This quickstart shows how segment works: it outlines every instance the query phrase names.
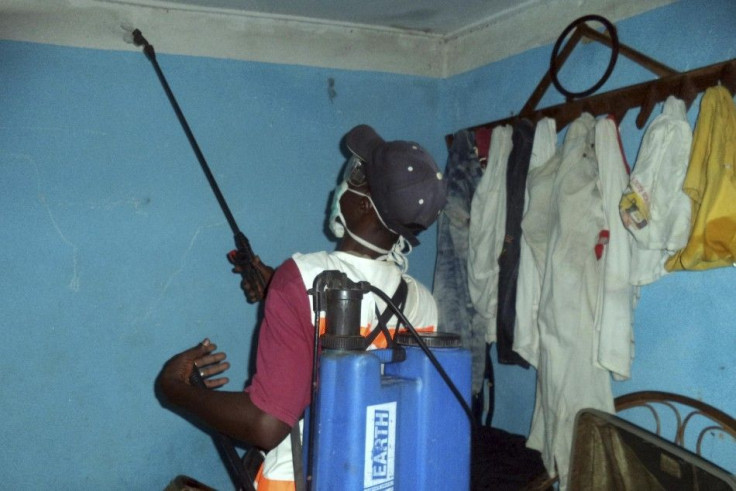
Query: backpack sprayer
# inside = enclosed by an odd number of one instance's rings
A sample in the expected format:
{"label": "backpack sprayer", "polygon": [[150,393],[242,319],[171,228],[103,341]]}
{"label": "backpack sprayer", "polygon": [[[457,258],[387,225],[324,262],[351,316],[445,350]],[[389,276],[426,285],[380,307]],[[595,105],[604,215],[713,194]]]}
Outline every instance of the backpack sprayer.
{"label": "backpack sprayer", "polygon": [[[474,421],[468,402],[471,390],[471,353],[461,348],[459,335],[447,333],[432,333],[419,335],[392,299],[382,291],[366,282],[353,283],[343,272],[329,270],[318,274],[309,293],[313,296],[315,335],[312,380],[312,397],[304,438],[308,443],[306,458],[306,476],[294,475],[299,489],[299,480],[306,481],[307,489],[347,489],[356,490],[407,489],[429,491],[440,489],[470,489],[470,428]],[[390,336],[385,329],[389,349],[365,350],[371,342],[360,334],[360,308],[363,295],[370,292],[380,297],[408,331]],[[325,312],[325,334],[319,337],[320,316]],[[380,320],[376,330],[385,328]]]}
{"label": "backpack sprayer", "polygon": [[[143,36],[140,30],[136,29],[131,31],[126,28],[131,36],[125,40],[142,47],[144,53],[152,64],[171,104],[180,122],[192,148],[233,233],[236,249],[229,252],[227,256],[230,263],[236,267],[242,278],[251,288],[252,296],[246,292],[246,296],[249,302],[256,302],[262,298],[265,290],[265,281],[260,271],[253,265],[255,257],[248,239],[240,230],[232,214],[181,110],[157,61],[154,48]],[[238,490],[255,490],[253,483],[253,477],[248,475],[244,467],[231,439],[222,434],[214,433],[213,439],[227,469]],[[190,382],[195,386],[206,388],[205,383],[195,366],[190,377]]]}

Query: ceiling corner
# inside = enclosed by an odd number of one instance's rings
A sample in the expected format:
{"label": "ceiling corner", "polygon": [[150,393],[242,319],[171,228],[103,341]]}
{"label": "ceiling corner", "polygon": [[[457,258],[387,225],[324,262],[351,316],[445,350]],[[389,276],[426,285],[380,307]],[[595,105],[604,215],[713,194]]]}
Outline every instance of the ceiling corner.
{"label": "ceiling corner", "polygon": [[360,24],[212,9],[164,8],[146,2],[98,0],[0,0],[0,39],[24,41],[112,50],[136,50],[140,49],[124,42],[124,27],[140,29],[158,53],[164,53],[355,70],[377,71],[440,78],[452,76],[554,41],[567,24],[581,15],[581,4],[585,3],[586,13],[599,13],[614,22],[678,0],[551,0],[544,2],[531,2],[502,16],[495,16],[447,35]]}

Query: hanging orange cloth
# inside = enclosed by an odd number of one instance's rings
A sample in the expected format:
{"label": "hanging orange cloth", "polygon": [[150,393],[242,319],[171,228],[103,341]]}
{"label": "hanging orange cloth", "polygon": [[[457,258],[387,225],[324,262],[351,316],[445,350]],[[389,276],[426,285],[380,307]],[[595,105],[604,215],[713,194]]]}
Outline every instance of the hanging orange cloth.
{"label": "hanging orange cloth", "polygon": [[722,86],[708,88],[703,97],[693,139],[693,145],[688,169],[682,189],[690,198],[692,203],[691,230],[687,245],[667,260],[665,267],[668,271],[687,270],[703,270],[734,265],[736,261],[736,175],[733,170],[736,163],[736,106],[730,92]]}

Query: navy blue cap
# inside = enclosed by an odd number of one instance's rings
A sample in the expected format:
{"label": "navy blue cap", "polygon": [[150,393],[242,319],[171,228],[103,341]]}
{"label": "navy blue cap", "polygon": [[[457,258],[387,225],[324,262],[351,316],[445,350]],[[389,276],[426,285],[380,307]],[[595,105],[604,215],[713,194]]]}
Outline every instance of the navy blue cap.
{"label": "navy blue cap", "polygon": [[431,226],[446,203],[447,199],[446,183],[436,163],[429,153],[417,143],[409,141],[385,141],[369,125],[359,125],[350,130],[346,136],[346,144],[349,150],[366,163],[366,175],[372,199],[380,216],[389,228],[403,237],[413,246],[420,244],[415,235]]}

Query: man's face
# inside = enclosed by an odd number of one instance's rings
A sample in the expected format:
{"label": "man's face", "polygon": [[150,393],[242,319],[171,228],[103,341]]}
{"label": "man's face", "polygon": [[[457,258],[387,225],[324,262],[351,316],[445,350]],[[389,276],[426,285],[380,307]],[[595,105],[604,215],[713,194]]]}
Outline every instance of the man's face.
{"label": "man's face", "polygon": [[[348,191],[344,193],[340,199],[340,208],[349,228],[361,215],[361,206],[365,206],[366,196],[370,196],[369,189],[367,183],[359,186],[356,186],[348,182]],[[351,192],[352,190],[356,192]]]}

